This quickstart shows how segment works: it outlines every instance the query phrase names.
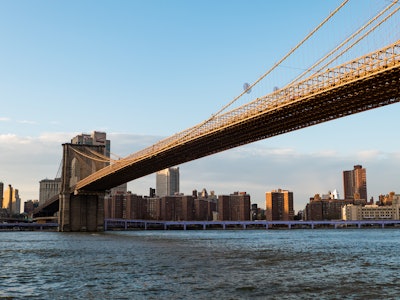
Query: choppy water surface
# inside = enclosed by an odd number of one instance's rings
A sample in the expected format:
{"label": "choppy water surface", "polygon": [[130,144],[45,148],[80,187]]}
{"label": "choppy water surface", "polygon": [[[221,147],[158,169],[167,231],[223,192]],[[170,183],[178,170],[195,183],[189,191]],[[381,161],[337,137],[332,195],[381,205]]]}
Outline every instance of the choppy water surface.
{"label": "choppy water surface", "polygon": [[155,231],[109,232],[101,234],[94,234],[43,232],[0,232],[0,297],[42,299],[201,299],[209,298],[218,299],[396,299],[400,294],[400,229],[363,229],[329,230],[276,230],[192,231]]}

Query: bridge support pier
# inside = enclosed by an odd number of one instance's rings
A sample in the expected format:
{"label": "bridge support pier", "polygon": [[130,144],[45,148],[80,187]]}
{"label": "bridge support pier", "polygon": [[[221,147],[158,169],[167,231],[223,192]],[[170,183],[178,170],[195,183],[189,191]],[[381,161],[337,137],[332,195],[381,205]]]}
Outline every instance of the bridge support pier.
{"label": "bridge support pier", "polygon": [[60,193],[59,222],[59,226],[58,230],[62,232],[100,232],[104,231],[104,199],[105,193],[87,194],[80,194],[76,195],[68,193]]}

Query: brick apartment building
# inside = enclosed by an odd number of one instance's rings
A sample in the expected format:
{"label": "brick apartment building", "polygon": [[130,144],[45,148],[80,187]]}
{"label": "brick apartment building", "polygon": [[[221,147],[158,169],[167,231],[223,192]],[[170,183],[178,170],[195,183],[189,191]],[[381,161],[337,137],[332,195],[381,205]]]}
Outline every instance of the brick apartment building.
{"label": "brick apartment building", "polygon": [[245,192],[236,192],[229,195],[220,195],[218,198],[218,220],[224,220],[241,221],[250,220],[251,216],[250,195]]}
{"label": "brick apartment building", "polygon": [[270,221],[275,220],[279,220],[288,221],[294,219],[293,196],[293,192],[285,190],[279,189],[275,190],[266,193],[266,220]]}

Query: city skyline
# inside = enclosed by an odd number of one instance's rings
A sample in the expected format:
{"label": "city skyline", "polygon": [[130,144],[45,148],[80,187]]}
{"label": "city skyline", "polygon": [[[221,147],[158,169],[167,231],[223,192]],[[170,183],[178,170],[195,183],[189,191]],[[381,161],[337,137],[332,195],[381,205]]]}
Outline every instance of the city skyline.
{"label": "city skyline", "polygon": [[[123,157],[150,145],[157,141],[205,120],[240,93],[245,82],[253,82],[291,49],[333,10],[343,1],[317,2],[313,1],[277,2],[254,1],[250,7],[243,7],[243,2],[231,1],[192,3],[150,1],[145,3],[122,2],[117,5],[101,1],[94,5],[90,1],[79,6],[64,2],[41,1],[34,3],[4,2],[0,4],[0,28],[4,28],[3,44],[8,46],[0,49],[3,60],[0,95],[3,105],[0,115],[0,180],[17,188],[22,201],[39,198],[39,180],[56,178],[62,154],[61,145],[82,132],[105,131],[112,142],[112,152]],[[296,131],[180,165],[181,189],[184,193],[205,188],[224,194],[235,190],[246,191],[260,207],[264,207],[265,192],[280,188],[293,191],[295,210],[303,209],[309,198],[316,193],[324,193],[336,189],[344,196],[341,172],[356,164],[362,165],[368,169],[368,195],[377,199],[378,195],[399,190],[400,148],[396,130],[399,126],[400,104],[388,106]],[[337,30],[330,37],[339,37],[352,21],[361,20],[372,12],[375,6],[382,8],[388,4],[381,1],[371,1],[365,6],[362,1],[354,1],[343,9],[344,14],[338,16]],[[128,190],[138,194],[148,194],[148,187],[154,187],[155,175],[150,175],[128,184]],[[309,61],[318,57],[317,50],[330,41],[326,38],[322,38],[309,47],[311,54],[304,54],[299,61]],[[274,78],[259,89],[265,94],[285,83],[285,76],[280,83]],[[287,73],[299,67],[290,62],[281,68]],[[248,102],[258,93],[255,89],[242,100]]]}
{"label": "city skyline", "polygon": [[[295,193],[295,191],[285,191],[278,187],[277,191],[289,192],[291,195],[293,203],[293,208],[298,208],[293,211],[297,214],[300,211],[305,210],[309,200],[313,198],[314,195],[327,195],[325,191],[318,191],[314,193],[309,193],[309,197],[304,202],[304,207],[298,204],[296,206],[296,201],[293,201]],[[158,183],[160,174],[164,176],[166,175],[164,173],[173,171],[174,183],[176,185],[175,181],[177,176],[179,182],[179,167],[173,168],[166,169],[151,175],[146,176],[147,178],[155,175],[154,182],[156,184],[151,186],[157,186],[162,183],[164,185],[166,184],[164,178],[162,182]],[[343,190],[346,190],[346,173],[351,173],[360,171],[365,181],[366,175],[366,168],[364,168],[360,165],[355,165],[353,170],[342,170],[343,180]],[[369,203],[371,198],[367,199],[359,196],[358,197],[346,196],[344,191],[341,197],[336,188],[326,192],[334,197],[331,199],[345,199],[349,200],[354,199],[362,199]],[[39,182],[40,189],[39,198],[32,199],[20,199],[21,212],[23,212],[23,207],[22,203],[29,201],[36,200],[40,198],[42,190],[42,183],[51,182],[59,180],[59,178],[55,178],[54,180],[48,179],[44,179]],[[263,209],[267,209],[269,205],[266,205],[265,199],[268,199],[268,195],[272,193],[270,190],[264,192],[264,199],[260,201],[252,199],[252,204],[256,204]],[[378,201],[380,196],[386,196],[391,193],[395,193],[395,190],[381,193],[370,202],[374,203]],[[197,188],[193,188],[191,191],[177,192],[170,194],[190,195]],[[143,196],[151,196],[149,189],[153,189],[149,186],[146,193],[133,193],[134,195]],[[123,184],[123,188],[120,192],[127,193],[127,187]],[[367,189],[368,184],[364,181],[364,188]],[[225,194],[224,193],[220,193],[216,192],[216,196]],[[203,191],[207,191],[207,187],[203,187]],[[156,197],[168,196],[169,195],[160,195]],[[214,189],[208,191],[215,193]],[[1,185],[5,184],[0,180]],[[235,192],[239,192],[238,188]],[[128,193],[132,193],[130,189]],[[355,174],[350,176],[356,176]],[[274,188],[272,192],[275,192]],[[355,180],[353,179],[349,181]]]}

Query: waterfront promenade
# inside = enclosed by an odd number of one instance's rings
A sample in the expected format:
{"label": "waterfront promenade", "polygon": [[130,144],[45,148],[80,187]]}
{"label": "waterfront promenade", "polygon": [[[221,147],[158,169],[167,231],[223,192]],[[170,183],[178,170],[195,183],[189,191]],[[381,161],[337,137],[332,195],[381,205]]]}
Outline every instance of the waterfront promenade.
{"label": "waterfront promenade", "polygon": [[[353,221],[337,220],[315,221],[267,221],[263,220],[249,221],[172,221],[150,220],[138,220],[116,219],[104,219],[104,225],[105,231],[120,230],[208,230],[251,229],[307,229],[330,228],[334,229],[347,228],[389,228],[400,227],[400,220],[361,220]],[[0,231],[18,230],[22,231],[37,230],[57,230],[59,223],[22,223],[0,223]]]}
{"label": "waterfront promenade", "polygon": [[57,230],[58,226],[58,223],[44,223],[24,222],[18,222],[10,223],[2,222],[4,223],[0,223],[0,231],[7,231],[11,230],[16,231],[23,231],[42,230]]}
{"label": "waterfront promenade", "polygon": [[392,227],[400,227],[400,220],[359,220],[353,221],[337,220],[315,221],[268,221],[264,220],[248,221],[171,221],[149,220],[138,220],[116,219],[105,219],[104,226],[105,230],[119,230],[142,229],[146,230],[151,229],[161,229],[166,230],[179,229],[183,230],[196,229],[200,229],[204,230],[209,229],[236,229],[240,228],[245,229],[297,229],[336,228],[368,228],[375,227],[379,228]]}

